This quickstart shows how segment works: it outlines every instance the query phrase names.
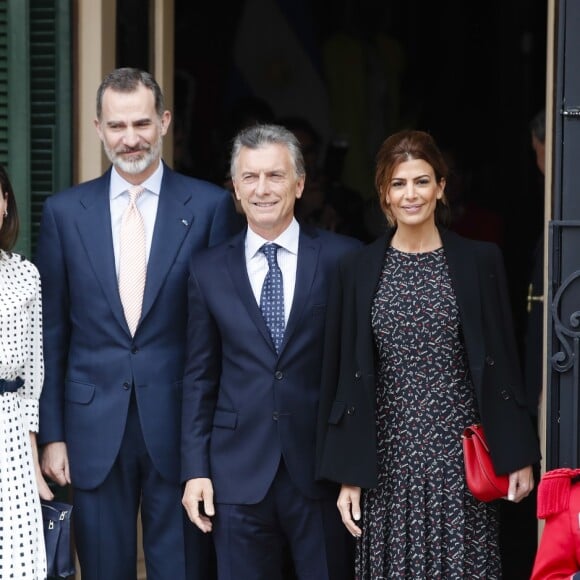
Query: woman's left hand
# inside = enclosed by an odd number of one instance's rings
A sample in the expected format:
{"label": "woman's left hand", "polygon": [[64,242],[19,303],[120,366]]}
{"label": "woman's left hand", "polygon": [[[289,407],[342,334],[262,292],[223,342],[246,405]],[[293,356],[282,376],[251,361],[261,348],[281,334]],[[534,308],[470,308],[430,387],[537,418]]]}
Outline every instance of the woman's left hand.
{"label": "woman's left hand", "polygon": [[533,467],[531,465],[509,474],[509,486],[507,498],[510,501],[517,503],[519,502],[530,494],[534,487]]}
{"label": "woman's left hand", "polygon": [[38,451],[36,440],[36,433],[33,432],[29,432],[35,474],[39,495],[42,500],[51,500],[54,498],[54,494],[48,485],[42,474],[39,462]]}
{"label": "woman's left hand", "polygon": [[338,499],[337,504],[343,523],[349,532],[356,538],[362,536],[362,531],[360,527],[361,511],[360,505],[361,495],[361,487],[342,484]]}

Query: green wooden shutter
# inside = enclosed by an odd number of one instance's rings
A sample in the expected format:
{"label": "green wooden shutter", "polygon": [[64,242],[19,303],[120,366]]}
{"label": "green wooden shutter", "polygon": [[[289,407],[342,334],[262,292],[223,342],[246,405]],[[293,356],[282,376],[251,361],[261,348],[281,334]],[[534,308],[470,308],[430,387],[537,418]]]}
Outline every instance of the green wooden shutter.
{"label": "green wooden shutter", "polygon": [[0,164],[7,166],[8,162],[8,141],[7,130],[8,108],[8,80],[7,76],[8,58],[8,38],[7,34],[8,26],[8,18],[6,2],[0,2]]}
{"label": "green wooden shutter", "polygon": [[31,183],[30,210],[31,252],[35,253],[40,217],[43,203],[47,196],[71,184],[72,169],[71,136],[72,117],[71,76],[71,49],[70,0],[30,0],[30,179]]}
{"label": "green wooden shutter", "polygon": [[1,160],[4,164],[10,177],[15,193],[21,224],[20,234],[16,249],[26,255],[30,253],[29,203],[30,196],[29,144],[30,140],[29,121],[28,56],[28,0],[9,0],[2,3],[2,24],[4,28],[2,36],[2,52],[0,60],[0,68],[2,75],[0,82],[0,90],[2,94],[1,141],[2,155]]}
{"label": "green wooden shutter", "polygon": [[42,206],[45,198],[55,191],[70,185],[72,173],[72,107],[71,88],[72,84],[71,13],[72,0],[0,0],[0,162],[6,167],[14,188],[20,216],[21,228],[16,250],[30,257],[34,255]]}

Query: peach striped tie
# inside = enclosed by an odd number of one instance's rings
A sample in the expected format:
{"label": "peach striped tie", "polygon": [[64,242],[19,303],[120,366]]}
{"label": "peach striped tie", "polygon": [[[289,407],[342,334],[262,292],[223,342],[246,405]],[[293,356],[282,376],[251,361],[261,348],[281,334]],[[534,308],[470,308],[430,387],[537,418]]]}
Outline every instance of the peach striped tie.
{"label": "peach striped tie", "polygon": [[119,290],[126,320],[132,336],[134,335],[141,313],[146,274],[146,244],[144,223],[142,216],[137,207],[136,202],[145,189],[141,185],[135,185],[128,189],[130,198],[129,203],[123,214],[120,231],[119,270]]}

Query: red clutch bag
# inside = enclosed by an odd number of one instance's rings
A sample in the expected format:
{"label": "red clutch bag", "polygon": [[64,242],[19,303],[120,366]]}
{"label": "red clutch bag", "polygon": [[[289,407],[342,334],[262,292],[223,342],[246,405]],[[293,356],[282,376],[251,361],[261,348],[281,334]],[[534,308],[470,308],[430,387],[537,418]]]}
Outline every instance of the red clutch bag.
{"label": "red clutch bag", "polygon": [[464,431],[462,438],[466,479],[467,485],[473,496],[484,502],[489,502],[507,496],[509,484],[509,475],[496,475],[492,462],[488,446],[481,424],[468,426]]}

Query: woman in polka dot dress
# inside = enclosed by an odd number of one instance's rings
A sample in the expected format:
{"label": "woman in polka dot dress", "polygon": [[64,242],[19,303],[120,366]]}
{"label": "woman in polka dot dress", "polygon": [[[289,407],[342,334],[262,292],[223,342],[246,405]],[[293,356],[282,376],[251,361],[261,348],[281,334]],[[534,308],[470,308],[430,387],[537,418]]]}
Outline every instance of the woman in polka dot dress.
{"label": "woman in polka dot dress", "polygon": [[39,493],[43,499],[52,499],[53,494],[41,475],[36,448],[36,432],[38,428],[38,401],[43,383],[42,320],[40,278],[34,265],[11,251],[18,232],[18,216],[12,187],[4,168],[0,166],[0,580],[45,580],[47,573]]}
{"label": "woman in polka dot dress", "polygon": [[461,437],[465,426],[480,420],[486,432],[496,472],[509,474],[510,484],[506,500],[517,502],[526,497],[534,487],[532,465],[540,459],[539,446],[527,408],[518,360],[501,251],[495,244],[465,238],[440,226],[447,170],[444,159],[430,135],[420,131],[404,131],[387,138],[377,156],[376,184],[381,206],[392,227],[384,236],[343,261],[326,310],[342,314],[328,318],[319,425],[319,476],[342,483],[337,503],[344,524],[356,539],[355,573],[357,580],[498,580],[501,576],[496,503],[483,503],[472,496],[465,483]]}

